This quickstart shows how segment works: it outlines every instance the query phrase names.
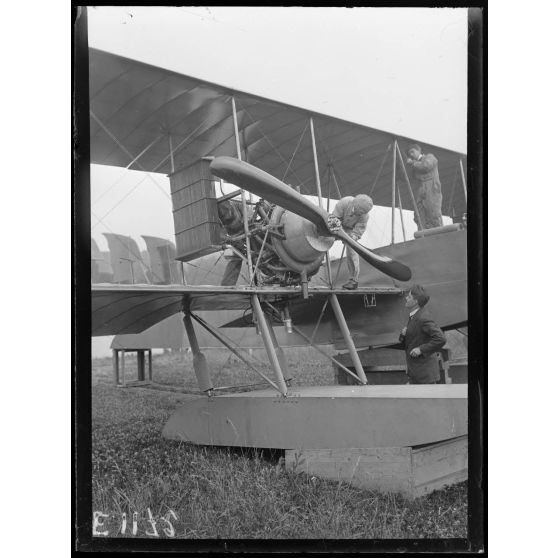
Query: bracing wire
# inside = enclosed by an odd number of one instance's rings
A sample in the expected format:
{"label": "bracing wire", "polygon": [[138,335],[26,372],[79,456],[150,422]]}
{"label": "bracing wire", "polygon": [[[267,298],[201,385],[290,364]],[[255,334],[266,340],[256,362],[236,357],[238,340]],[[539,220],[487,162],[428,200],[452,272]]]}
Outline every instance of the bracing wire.
{"label": "bracing wire", "polygon": [[[90,109],[90,114],[107,134],[130,158],[134,158],[130,152],[98,118]],[[158,183],[157,183],[150,174],[147,175],[157,187],[169,200],[171,199],[168,193],[164,191]],[[137,166],[144,172],[149,172],[140,164],[136,162]],[[164,159],[166,160],[170,155],[169,155]],[[159,164],[156,168],[158,168]]]}
{"label": "bracing wire", "polygon": [[390,152],[391,148],[391,144],[389,144],[387,149],[385,153],[381,164],[378,172],[375,179],[370,191],[370,196],[371,196],[377,184],[377,183],[382,171],[387,157]]}
{"label": "bracing wire", "polygon": [[[120,200],[114,204],[112,208],[99,220],[92,226],[92,229],[96,227],[102,219],[106,218],[117,206],[143,183],[148,178],[155,183],[158,188],[169,200],[171,199],[167,192],[165,192],[153,177],[138,163],[139,168],[148,174],[144,177]],[[96,120],[101,127],[126,154],[133,158],[133,157],[129,152],[98,118],[91,110],[90,112],[91,116]],[[187,141],[209,120],[210,116],[209,116],[204,120],[198,126],[179,143],[174,150],[174,153],[178,152]],[[170,157],[170,152],[157,164],[151,172],[157,171]]]}
{"label": "bracing wire", "polygon": [[92,203],[94,205],[100,201],[107,193],[111,191],[114,186],[122,180],[127,175],[126,171],[144,154],[162,137],[162,135],[159,135],[150,143],[126,166],[124,171],[113,184],[102,193],[99,197],[95,199]]}
{"label": "bracing wire", "polygon": [[112,206],[110,210],[105,213],[101,218],[97,217],[92,211],[92,213],[98,221],[91,227],[92,230],[97,227],[101,223],[105,224],[104,219],[115,209],[131,195],[148,177],[144,177],[128,192],[117,202]]}
{"label": "bracing wire", "polygon": [[[281,160],[282,162],[286,164],[288,169],[289,164],[275,146],[265,133],[261,128],[259,122],[255,120],[247,109],[242,106],[241,102],[237,99],[237,103],[241,110],[243,110],[248,116],[252,122],[255,125],[262,136],[269,144]],[[292,172],[295,177],[301,184],[303,183],[293,170]]]}
{"label": "bracing wire", "polygon": [[307,121],[306,125],[300,137],[286,169],[284,175],[283,173],[282,181],[284,181],[286,176],[289,171],[290,167],[299,148],[301,144],[303,138],[309,125],[309,122]]}
{"label": "bracing wire", "polygon": [[224,252],[221,252],[221,253],[219,256],[215,261],[213,265],[207,272],[201,280],[202,281],[204,280],[212,273],[219,262],[223,257],[224,256]]}

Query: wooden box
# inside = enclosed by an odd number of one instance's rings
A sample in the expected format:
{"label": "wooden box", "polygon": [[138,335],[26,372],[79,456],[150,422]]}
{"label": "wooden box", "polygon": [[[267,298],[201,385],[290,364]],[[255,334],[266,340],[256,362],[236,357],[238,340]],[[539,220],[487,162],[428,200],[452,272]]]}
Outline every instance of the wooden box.
{"label": "wooden box", "polygon": [[452,383],[456,384],[461,383],[468,383],[468,362],[467,358],[461,358],[461,359],[450,361],[449,366],[449,373]]}
{"label": "wooden box", "polygon": [[[368,383],[372,385],[392,385],[405,384],[409,381],[406,372],[406,361],[404,351],[395,349],[381,348],[370,350],[369,349],[357,351],[366,376]],[[353,385],[359,383],[334,363],[334,370],[337,378],[337,382],[341,385]],[[355,370],[351,357],[348,353],[344,353],[335,355],[336,360],[354,372]]]}
{"label": "wooden box", "polygon": [[388,447],[343,449],[285,450],[285,466],[290,471],[312,475],[327,479],[346,482],[358,487],[383,492],[392,492],[399,493],[409,499],[425,495],[444,486],[468,480],[468,436],[462,436],[437,443],[414,447]]}
{"label": "wooden box", "polygon": [[188,261],[219,250],[222,244],[223,236],[222,228],[218,217],[217,204],[215,193],[214,178],[209,169],[210,160],[202,159],[194,164],[179,170],[169,176],[170,181],[176,244],[177,260]]}

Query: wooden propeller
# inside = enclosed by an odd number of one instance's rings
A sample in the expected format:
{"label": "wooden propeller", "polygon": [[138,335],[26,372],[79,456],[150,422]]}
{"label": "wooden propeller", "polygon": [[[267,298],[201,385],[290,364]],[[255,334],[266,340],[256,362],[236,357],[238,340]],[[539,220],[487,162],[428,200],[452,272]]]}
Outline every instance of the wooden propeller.
{"label": "wooden propeller", "polygon": [[393,259],[376,254],[353,239],[343,230],[332,231],[328,227],[328,220],[329,214],[323,209],[313,203],[286,184],[264,171],[238,159],[222,156],[214,159],[210,165],[210,169],[213,174],[230,183],[234,184],[311,222],[317,227],[319,234],[336,237],[344,242],[363,258],[366,262],[380,271],[400,281],[408,281],[411,277],[411,270],[405,265]]}

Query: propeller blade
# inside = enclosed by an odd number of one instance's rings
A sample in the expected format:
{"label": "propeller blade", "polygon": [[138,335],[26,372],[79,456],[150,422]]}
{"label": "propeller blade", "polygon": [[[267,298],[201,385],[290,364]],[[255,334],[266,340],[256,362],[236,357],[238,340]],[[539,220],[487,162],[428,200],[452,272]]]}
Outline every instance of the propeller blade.
{"label": "propeller blade", "polygon": [[335,236],[353,248],[367,263],[389,276],[401,281],[408,281],[411,277],[411,270],[405,265],[390,258],[378,255],[374,253],[354,240],[342,230],[333,232],[328,229],[328,212],[313,203],[293,189],[268,173],[241,160],[230,157],[221,156],[215,158],[210,164],[210,171],[216,176],[230,183],[234,184],[311,222],[317,227],[319,233],[329,236]]}
{"label": "propeller blade", "polygon": [[344,230],[340,230],[332,234],[348,245],[362,258],[370,265],[389,276],[400,281],[407,281],[411,279],[412,273],[409,267],[397,261],[387,257],[376,254],[353,239]]}
{"label": "propeller blade", "polygon": [[245,162],[231,157],[221,156],[214,159],[210,165],[210,171],[215,175],[230,183],[234,184],[264,199],[298,215],[313,223],[321,234],[332,236],[327,227],[328,213],[323,209],[316,205],[293,189],[266,172]]}

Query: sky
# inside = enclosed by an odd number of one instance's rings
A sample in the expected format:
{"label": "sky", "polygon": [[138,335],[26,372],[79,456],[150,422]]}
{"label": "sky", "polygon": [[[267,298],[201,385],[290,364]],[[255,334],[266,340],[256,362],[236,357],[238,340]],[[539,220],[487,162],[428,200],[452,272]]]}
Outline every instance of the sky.
{"label": "sky", "polygon": [[379,8],[189,7],[99,7],[89,9],[89,45],[95,47],[206,80],[417,139],[461,152],[466,152],[467,58],[467,10],[448,8]]}
{"label": "sky", "polygon": [[[181,7],[95,7],[88,10],[90,46],[227,86],[466,153],[467,73],[467,9],[407,8],[379,8]],[[172,208],[168,180],[165,176],[96,165],[91,166],[92,235],[102,251],[108,249],[103,231],[133,236],[143,250],[142,234],[159,236],[173,240]],[[389,213],[376,206],[363,242],[373,249],[390,241]],[[404,213],[407,236],[416,229],[411,212]],[[404,238],[397,220],[396,242]]]}

